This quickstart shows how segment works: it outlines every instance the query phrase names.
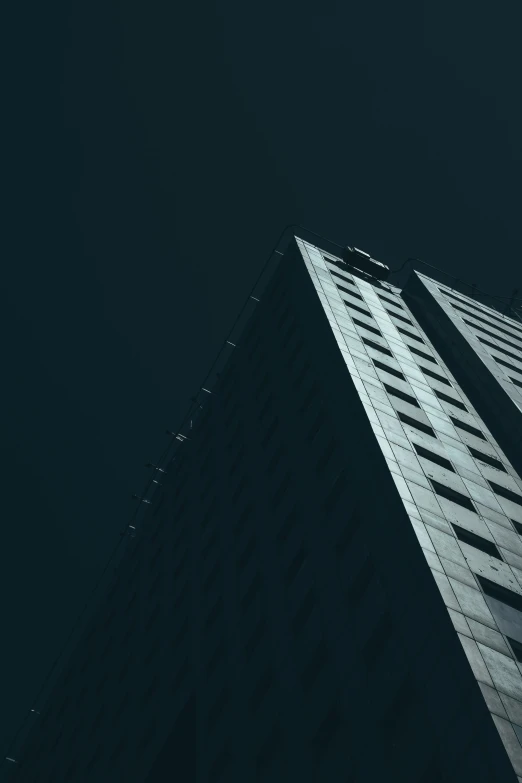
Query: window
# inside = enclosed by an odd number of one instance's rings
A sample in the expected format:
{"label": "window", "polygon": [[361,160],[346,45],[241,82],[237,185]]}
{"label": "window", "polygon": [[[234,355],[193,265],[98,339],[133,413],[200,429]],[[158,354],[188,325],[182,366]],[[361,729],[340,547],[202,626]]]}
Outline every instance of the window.
{"label": "window", "polygon": [[467,407],[459,400],[456,399],[437,390],[433,390],[436,396],[441,400],[453,405],[458,408],[462,410],[467,411]]}
{"label": "window", "polygon": [[359,307],[352,303],[345,300],[343,300],[344,303],[348,309],[354,310],[364,315],[369,318],[373,318],[373,316],[370,311]]}
{"label": "window", "polygon": [[388,384],[384,383],[384,387],[387,393],[392,396],[396,397],[418,408],[421,408],[416,398]]}
{"label": "window", "polygon": [[517,661],[522,663],[522,645],[520,642],[510,638],[511,637],[506,637],[512,649],[514,655]]}
{"label": "window", "polygon": [[286,572],[285,579],[287,589],[290,586],[297,576],[302,567],[305,565],[307,558],[307,553],[303,545],[301,545],[300,549],[294,557],[291,563]]}
{"label": "window", "polygon": [[522,381],[518,379],[508,376],[510,381],[514,383],[516,385],[522,388]]}
{"label": "window", "polygon": [[438,482],[431,479],[429,479],[436,494],[449,500],[471,511],[475,512],[475,508],[470,498],[469,497]]}
{"label": "window", "polygon": [[[356,294],[355,291],[351,291],[347,288],[343,288],[342,286],[338,285],[337,288],[340,288],[348,294],[356,299],[360,299],[362,303],[364,301],[363,297],[360,294]],[[348,303],[345,298],[343,301],[345,304],[349,304]]]}
{"label": "window", "polygon": [[385,307],[386,312],[391,316],[402,321],[411,325],[414,325],[412,321],[408,319],[403,316],[396,313],[390,311],[386,308]]}
{"label": "window", "polygon": [[408,337],[421,343],[425,344],[425,342],[422,338],[415,334],[401,327],[396,327],[399,332],[404,335]]}
{"label": "window", "polygon": [[283,524],[282,525],[278,535],[278,539],[282,542],[287,540],[297,521],[297,513],[295,507],[287,516]]}
{"label": "window", "polygon": [[363,297],[360,294],[353,291],[339,284],[336,284],[337,288],[347,293],[351,296],[361,300],[362,301],[364,301]]}
{"label": "window", "polygon": [[266,627],[266,621],[264,615],[259,621],[255,629],[247,642],[245,646],[245,653],[247,661],[250,661],[256,649],[259,645],[265,633]]}
{"label": "window", "polygon": [[423,447],[414,443],[412,443],[419,457],[421,457],[437,464],[449,471],[456,472],[455,471],[450,461],[443,457],[435,453],[434,453]]}
{"label": "window", "polygon": [[310,617],[316,604],[315,594],[312,588],[310,588],[292,622],[293,634],[298,635],[303,628]]}
{"label": "window", "polygon": [[325,642],[321,640],[310,662],[303,672],[301,679],[303,689],[306,691],[312,687],[328,659],[327,650]]}
{"label": "window", "polygon": [[376,350],[389,356],[393,357],[392,353],[389,349],[385,348],[379,344],[372,341],[362,336],[363,343],[374,350]]}
{"label": "window", "polygon": [[324,471],[328,465],[331,459],[338,447],[338,443],[335,438],[331,438],[329,443],[325,450],[316,464],[316,468],[319,475],[321,475]]}
{"label": "window", "polygon": [[410,351],[414,354],[415,354],[426,360],[431,362],[437,364],[437,363],[436,359],[432,356],[412,346],[408,346]]}
{"label": "window", "polygon": [[464,304],[473,309],[489,317],[493,320],[503,323],[515,329],[521,329],[522,327],[511,323],[505,319],[488,310],[486,310],[467,300],[462,299],[449,292],[439,289],[445,296],[453,299],[461,304]]}
{"label": "window", "polygon": [[510,520],[514,526],[516,531],[521,535],[522,535],[522,523],[518,522],[515,520],[512,519]]}
{"label": "window", "polygon": [[327,418],[325,411],[321,409],[318,414],[309,432],[308,437],[308,442],[312,443],[325,422]]}
{"label": "window", "polygon": [[395,376],[405,381],[405,377],[403,373],[388,365],[377,360],[372,359],[374,366]]}
{"label": "window", "polygon": [[434,438],[437,437],[433,429],[429,426],[421,422],[416,419],[405,414],[399,411],[398,414],[399,419],[405,424],[415,428]]}
{"label": "window", "polygon": [[381,300],[390,304],[400,309],[403,309],[402,305],[397,301],[393,299],[387,297],[381,294],[377,294],[377,295]]}
{"label": "window", "polygon": [[500,365],[504,366],[513,371],[514,371],[518,372],[522,374],[522,367],[518,367],[495,356],[491,357]]}
{"label": "window", "polygon": [[475,534],[453,523],[452,525],[456,535],[459,540],[482,551],[487,554],[500,560],[503,559],[494,543]]}
{"label": "window", "polygon": [[451,421],[455,427],[465,431],[485,441],[487,440],[484,434],[478,429],[451,416],[450,417]]}
{"label": "window", "polygon": [[476,315],[457,305],[453,304],[452,305],[453,308],[466,314],[486,324],[491,327],[495,328],[500,331],[509,336],[513,339],[517,340],[518,339],[516,335],[509,331],[493,324],[489,321]]}
{"label": "window", "polygon": [[352,317],[352,319],[353,323],[360,327],[365,329],[377,335],[382,337],[382,334],[380,330],[364,323],[362,322],[358,319],[354,317]]}
{"label": "window", "polygon": [[385,650],[386,643],[391,635],[393,628],[392,618],[388,611],[385,611],[379,619],[377,624],[370,637],[364,646],[362,652],[365,663],[368,669],[372,669]]}
{"label": "window", "polygon": [[[476,330],[488,335],[516,349],[520,350],[521,346],[511,342],[503,337],[486,329],[479,325],[469,321],[463,318],[464,323]],[[514,335],[512,339],[517,339]]]}
{"label": "window", "polygon": [[420,368],[424,374],[435,379],[436,380],[446,385],[450,386],[452,385],[449,380],[442,376],[437,373],[433,372],[433,371],[423,367]]}
{"label": "window", "polygon": [[517,504],[522,506],[522,496],[490,480],[488,480],[489,485],[490,485],[492,490],[498,495]]}
{"label": "window", "polygon": [[510,357],[515,359],[522,362],[522,358],[518,354],[514,354],[499,346],[498,346],[491,342],[482,338],[479,335],[478,340],[485,345],[505,354]]}
{"label": "window", "polygon": [[269,665],[260,677],[252,694],[250,700],[250,708],[252,712],[256,712],[261,705],[263,700],[273,684],[274,678],[272,669]]}
{"label": "window", "polygon": [[336,477],[324,501],[324,509],[327,514],[331,513],[334,509],[349,483],[348,476],[348,472],[346,468],[342,468]]}
{"label": "window", "polygon": [[345,282],[355,286],[355,284],[348,274],[341,274],[329,268],[330,273],[335,276],[341,279]]}
{"label": "window", "polygon": [[478,460],[483,462],[495,468],[504,472],[508,472],[501,461],[487,454],[485,454],[474,448],[468,446],[468,449],[472,456]]}
{"label": "window", "polygon": [[475,573],[475,575],[483,591],[486,595],[507,605],[517,610],[522,612],[522,596]]}
{"label": "window", "polygon": [[254,552],[256,547],[256,540],[254,535],[252,535],[243,551],[243,552],[238,562],[238,570],[241,571],[245,568],[247,564]]}

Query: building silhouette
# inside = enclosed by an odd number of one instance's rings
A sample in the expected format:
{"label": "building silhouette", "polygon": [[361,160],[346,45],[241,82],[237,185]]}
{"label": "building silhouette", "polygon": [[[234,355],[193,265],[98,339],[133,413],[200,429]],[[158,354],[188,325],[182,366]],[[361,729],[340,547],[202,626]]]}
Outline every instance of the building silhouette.
{"label": "building silhouette", "polygon": [[522,782],[522,494],[520,435],[522,431],[522,323],[415,271],[402,291],[387,281],[387,269],[356,248],[339,254],[293,235],[221,375],[161,476],[141,527],[128,538],[124,556],[11,768],[11,779],[20,783],[70,783],[127,781],[193,783],[289,781],[336,783],[461,783]]}

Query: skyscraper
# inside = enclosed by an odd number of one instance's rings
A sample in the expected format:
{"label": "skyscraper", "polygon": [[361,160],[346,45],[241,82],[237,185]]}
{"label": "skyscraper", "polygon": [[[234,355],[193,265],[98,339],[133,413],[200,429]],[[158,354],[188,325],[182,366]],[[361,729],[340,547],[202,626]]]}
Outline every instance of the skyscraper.
{"label": "skyscraper", "polygon": [[[522,481],[516,469],[518,441],[490,407],[506,406],[510,396],[514,422],[520,394],[492,374],[493,366],[466,332],[462,350],[473,369],[456,360],[451,329],[459,330],[444,286],[415,273],[403,292],[386,281],[386,268],[355,248],[339,255],[293,236],[222,373],[190,427],[178,436],[179,446],[151,500],[147,518],[131,539],[110,587],[13,765],[13,779],[22,783],[125,780],[146,782],[287,781],[365,783],[399,780],[403,783],[522,781]],[[484,320],[500,319],[516,344],[517,323],[481,306]],[[475,395],[470,379],[489,389],[498,380],[497,396]]]}

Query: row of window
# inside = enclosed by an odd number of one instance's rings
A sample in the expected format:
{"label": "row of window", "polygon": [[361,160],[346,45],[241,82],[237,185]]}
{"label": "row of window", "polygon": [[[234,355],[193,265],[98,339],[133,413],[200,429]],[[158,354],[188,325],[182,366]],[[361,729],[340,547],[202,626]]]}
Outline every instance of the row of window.
{"label": "row of window", "polygon": [[491,311],[486,311],[482,308],[469,301],[460,298],[449,292],[442,289],[439,289],[443,295],[469,307],[494,320],[510,327],[518,331],[522,331],[522,327],[490,312]]}

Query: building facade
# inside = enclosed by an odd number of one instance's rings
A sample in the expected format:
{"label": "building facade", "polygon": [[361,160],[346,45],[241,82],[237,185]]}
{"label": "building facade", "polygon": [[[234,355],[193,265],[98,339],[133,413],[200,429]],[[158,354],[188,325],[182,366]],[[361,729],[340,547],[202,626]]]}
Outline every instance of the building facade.
{"label": "building facade", "polygon": [[515,467],[518,452],[480,394],[475,400],[468,370],[462,373],[445,343],[446,325],[437,307],[464,337],[460,346],[484,387],[489,372],[516,412],[522,397],[495,374],[497,349],[486,355],[452,315],[440,285],[418,275],[402,291],[371,273],[372,261],[357,266],[295,236],[289,244],[227,366],[153,496],[147,520],[132,540],[109,589],[22,749],[12,778],[23,783],[110,781],[213,783],[220,781],[332,781],[366,783],[396,779],[403,783],[522,782],[522,481]]}

